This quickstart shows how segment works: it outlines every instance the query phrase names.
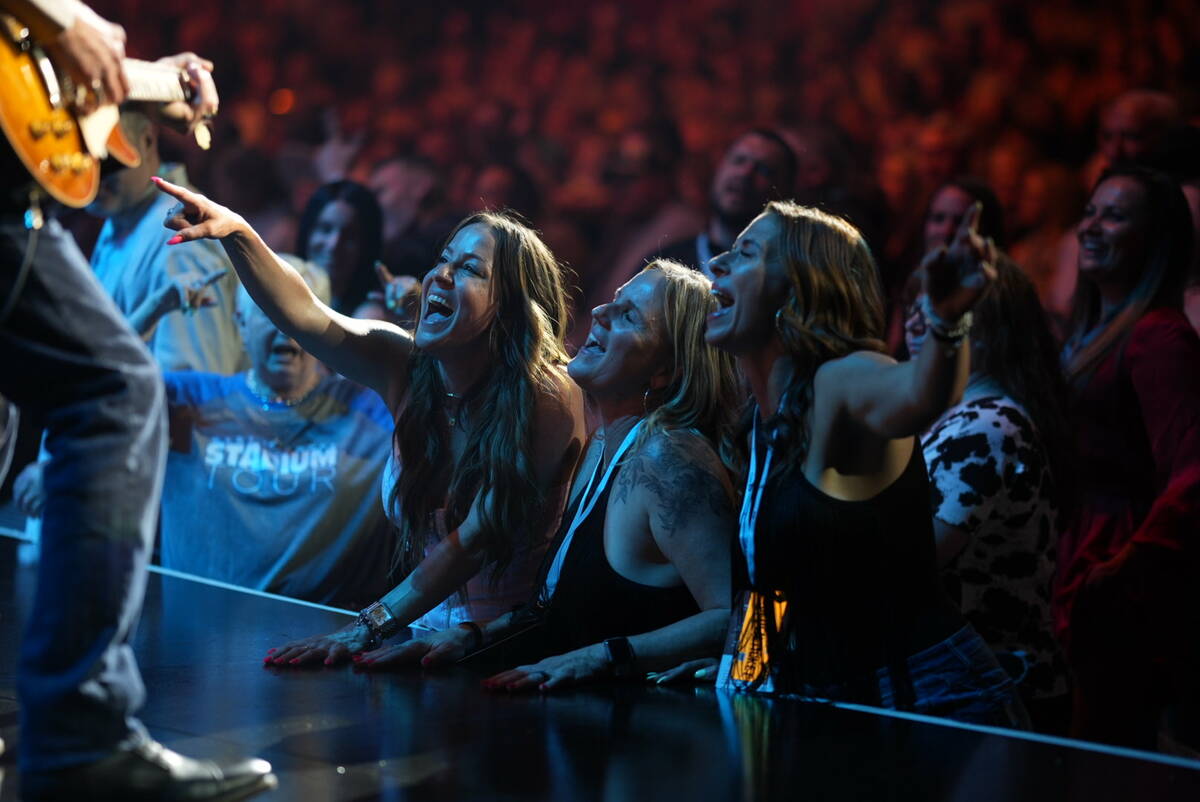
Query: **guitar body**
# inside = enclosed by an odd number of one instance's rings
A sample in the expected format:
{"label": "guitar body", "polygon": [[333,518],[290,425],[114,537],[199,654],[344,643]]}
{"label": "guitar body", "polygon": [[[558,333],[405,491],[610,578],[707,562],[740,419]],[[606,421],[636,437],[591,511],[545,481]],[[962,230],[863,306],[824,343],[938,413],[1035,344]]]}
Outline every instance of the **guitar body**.
{"label": "guitar body", "polygon": [[12,149],[30,175],[47,194],[65,205],[75,208],[86,207],[97,195],[100,179],[100,158],[111,156],[127,166],[140,165],[140,156],[119,125],[119,111],[113,106],[102,107],[85,117],[77,120],[72,99],[65,96],[70,82],[60,79],[48,57],[29,37],[28,30],[11,15],[0,15],[0,126]]}
{"label": "guitar body", "polygon": [[99,185],[100,172],[98,161],[87,152],[79,129],[66,103],[52,104],[37,51],[28,40],[28,34],[14,18],[5,15],[0,31],[0,99],[0,125],[15,153],[29,173],[50,196],[66,205],[77,208],[87,205],[95,198]]}

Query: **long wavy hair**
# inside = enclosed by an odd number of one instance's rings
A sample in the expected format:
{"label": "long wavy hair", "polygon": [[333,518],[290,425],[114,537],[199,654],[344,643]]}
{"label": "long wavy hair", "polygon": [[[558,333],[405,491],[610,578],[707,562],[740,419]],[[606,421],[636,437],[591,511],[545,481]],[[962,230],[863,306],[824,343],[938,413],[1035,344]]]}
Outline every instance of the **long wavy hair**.
{"label": "long wavy hair", "polygon": [[1190,267],[1193,241],[1193,229],[1187,202],[1178,184],[1166,175],[1153,169],[1135,165],[1123,165],[1108,170],[1098,180],[1091,194],[1106,180],[1117,176],[1134,179],[1144,190],[1143,220],[1146,227],[1145,236],[1146,250],[1140,274],[1119,311],[1090,342],[1080,347],[1081,339],[1100,323],[1101,303],[1099,287],[1087,276],[1080,273],[1072,303],[1070,333],[1067,342],[1067,380],[1074,386],[1085,384],[1093,371],[1150,308],[1162,306],[1181,307]]}
{"label": "long wavy hair", "polygon": [[996,276],[972,309],[974,321],[970,332],[972,370],[992,378],[1029,414],[1044,448],[1052,476],[1061,498],[1067,496],[1071,478],[1071,449],[1064,409],[1067,391],[1058,356],[1058,346],[1051,331],[1033,283],[1015,262],[1002,253],[995,262]]}
{"label": "long wavy hair", "polygon": [[485,553],[493,584],[503,574],[517,547],[530,540],[547,498],[534,471],[534,412],[540,397],[558,395],[566,380],[563,368],[568,359],[564,344],[569,314],[563,270],[537,233],[509,215],[483,211],[465,218],[448,236],[447,245],[463,228],[478,224],[488,227],[496,242],[491,289],[497,312],[482,347],[487,349],[491,370],[461,403],[469,427],[466,447],[457,462],[451,466],[445,406],[446,390],[433,357],[417,349],[408,362],[409,384],[395,428],[394,443],[402,468],[391,492],[390,509],[399,509],[399,539],[391,573],[403,577],[423,559],[426,549],[437,539],[434,512],[444,505],[446,526],[451,530],[463,522],[477,494],[487,500],[482,509]]}
{"label": "long wavy hair", "polygon": [[[793,364],[793,373],[778,411],[765,425],[775,449],[775,464],[782,469],[799,468],[809,447],[808,413],[812,403],[812,380],[823,363],[863,350],[885,353],[883,296],[878,269],[867,244],[858,229],[840,217],[786,200],[768,203],[763,212],[775,218],[780,228],[777,240],[769,245],[766,256],[783,266],[790,281],[788,297],[774,314],[776,332]],[[752,405],[734,436],[726,439],[722,453],[728,463],[739,471],[745,459],[745,435],[753,421]]]}
{"label": "long wavy hair", "polygon": [[706,317],[717,305],[711,293],[711,281],[700,273],[672,260],[660,259],[651,262],[643,269],[659,271],[663,277],[663,327],[674,370],[668,386],[653,394],[660,401],[647,416],[638,439],[639,445],[655,432],[666,430],[693,430],[717,445],[740,405],[739,386],[733,356],[708,344],[705,339]]}

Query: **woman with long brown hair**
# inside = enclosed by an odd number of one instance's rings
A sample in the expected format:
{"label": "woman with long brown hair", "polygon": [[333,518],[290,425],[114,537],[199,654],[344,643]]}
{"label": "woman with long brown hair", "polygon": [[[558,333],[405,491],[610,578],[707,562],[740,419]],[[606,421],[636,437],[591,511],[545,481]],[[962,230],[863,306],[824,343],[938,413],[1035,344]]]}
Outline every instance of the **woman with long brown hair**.
{"label": "woman with long brown hair", "polygon": [[[399,538],[396,565],[401,582],[340,632],[292,642],[269,653],[266,661],[278,665],[339,662],[380,643],[466,586],[465,604],[450,605],[444,620],[450,625],[472,618],[473,591],[489,593],[488,606],[515,605],[527,597],[536,565],[555,524],[583,439],[582,394],[565,374],[566,301],[561,269],[535,232],[510,217],[486,212],[467,217],[450,236],[440,257],[423,281],[421,313],[415,335],[388,323],[349,318],[320,303],[291,267],[277,258],[239,216],[203,197],[162,181],[158,186],[182,202],[167,225],[178,232],[171,242],[207,237],[221,240],[250,295],[279,328],[333,369],[377,391],[397,416],[394,451],[400,467],[391,497]],[[487,567],[491,583],[467,584]]]}
{"label": "woman with long brown hair", "polygon": [[1076,678],[1073,733],[1082,737],[1154,749],[1163,711],[1197,704],[1195,677],[1200,667],[1200,603],[1195,589],[1200,570],[1200,344],[1181,309],[1193,245],[1191,222],[1184,195],[1176,183],[1161,173],[1133,166],[1110,169],[1096,184],[1077,229],[1079,278],[1072,313],[1073,330],[1062,353],[1071,392],[1068,414],[1078,452],[1079,512],[1060,542],[1055,621]]}
{"label": "woman with long brown hair", "polygon": [[[1067,488],[1073,471],[1063,405],[1066,393],[1056,345],[1033,283],[1012,260],[1001,254],[995,261],[996,276],[973,309],[970,345],[970,375],[951,407],[923,434],[922,445],[933,492],[933,522],[938,563],[946,590],[981,637],[998,653],[1024,654],[1028,669],[1019,689],[1034,726],[1041,731],[1066,734],[1070,704],[1066,663],[1054,634],[1051,613],[1051,592],[1055,570],[1055,548]],[[905,329],[908,352],[915,359],[930,342],[920,286],[923,276],[919,270],[910,280],[912,289]]]}
{"label": "woman with long brown hair", "polygon": [[882,352],[883,304],[876,266],[862,235],[846,221],[793,203],[771,203],[738,237],[732,249],[709,263],[720,308],[709,316],[707,341],[735,355],[755,397],[740,438],[731,442],[730,454],[747,476],[739,531],[744,563],[741,601],[731,621],[731,649],[722,660],[720,680],[727,687],[907,709],[975,721],[1018,724],[1024,716],[1011,682],[983,642],[944,596],[937,575],[925,466],[916,436],[945,409],[956,386],[966,378],[969,311],[993,278],[994,247],[976,234],[980,206],[970,208],[949,247],[939,247],[926,258],[926,316],[936,343],[911,362],[897,364]]}

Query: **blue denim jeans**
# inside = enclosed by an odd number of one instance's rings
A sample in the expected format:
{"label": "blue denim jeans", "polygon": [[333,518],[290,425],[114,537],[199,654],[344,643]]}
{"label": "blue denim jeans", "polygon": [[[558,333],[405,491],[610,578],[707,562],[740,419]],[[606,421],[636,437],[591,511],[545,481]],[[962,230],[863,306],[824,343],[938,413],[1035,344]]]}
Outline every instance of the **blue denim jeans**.
{"label": "blue denim jeans", "polygon": [[[0,323],[0,392],[22,408],[44,415],[49,461],[44,470],[45,500],[37,588],[20,649],[17,681],[21,722],[19,758],[22,771],[42,770],[93,760],[146,735],[133,715],[144,699],[144,688],[129,644],[140,612],[161,491],[166,447],[164,390],[157,365],[101,287],[69,234],[51,220],[38,232],[31,272],[10,317]],[[0,213],[0,299],[10,298],[29,238],[19,216]]]}
{"label": "blue denim jeans", "polygon": [[1028,729],[1028,718],[1016,689],[1016,682],[1000,664],[984,640],[969,626],[965,626],[945,640],[908,657],[902,670],[897,672],[884,668],[877,669],[864,696],[863,683],[805,688],[804,696],[832,701],[854,702],[974,723]]}

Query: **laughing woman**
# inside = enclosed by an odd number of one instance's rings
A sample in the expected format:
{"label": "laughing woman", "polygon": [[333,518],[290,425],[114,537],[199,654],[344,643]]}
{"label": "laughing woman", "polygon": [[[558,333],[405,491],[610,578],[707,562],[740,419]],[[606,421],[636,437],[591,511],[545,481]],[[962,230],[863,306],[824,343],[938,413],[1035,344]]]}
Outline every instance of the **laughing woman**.
{"label": "laughing woman", "polygon": [[538,595],[525,610],[477,623],[479,630],[447,629],[363,656],[365,665],[377,669],[420,660],[426,667],[452,662],[476,647],[491,644],[532,623],[539,627],[509,659],[530,661],[490,678],[485,684],[492,689],[550,689],[616,675],[640,675],[718,651],[729,616],[730,554],[735,524],[730,483],[714,447],[719,431],[739,399],[731,358],[704,343],[705,316],[714,305],[707,278],[673,262],[656,261],[620,288],[612,301],[593,309],[590,337],[569,365],[569,373],[587,393],[600,420],[574,484],[572,499],[542,577]]}
{"label": "laughing woman", "polygon": [[731,688],[892,707],[989,723],[1024,723],[1013,686],[984,643],[943,595],[938,578],[924,461],[916,436],[948,406],[954,387],[966,379],[965,337],[970,309],[991,280],[994,249],[976,234],[979,206],[969,210],[950,246],[932,251],[923,264],[928,277],[926,315],[936,346],[924,349],[916,361],[898,364],[883,354],[881,292],[873,258],[858,230],[839,218],[790,203],[771,203],[738,237],[732,249],[709,262],[721,308],[708,317],[707,341],[736,356],[755,397],[735,459],[748,467],[740,527],[746,586],[731,623],[737,644],[721,662],[721,683]]}
{"label": "laughing woman", "polygon": [[337,633],[294,641],[270,652],[266,661],[278,665],[339,662],[378,644],[440,604],[442,622],[452,624],[515,606],[528,596],[538,562],[557,520],[583,441],[582,394],[565,373],[566,300],[560,268],[537,234],[509,217],[488,213],[472,215],[458,225],[423,283],[421,317],[414,335],[387,323],[349,318],[320,303],[293,269],[271,252],[240,216],[195,193],[159,180],[158,187],[181,201],[167,225],[178,232],[171,243],[207,237],[221,241],[249,294],[280,329],[334,370],[378,392],[396,416],[394,485],[387,493],[400,539],[394,568],[403,581]]}

